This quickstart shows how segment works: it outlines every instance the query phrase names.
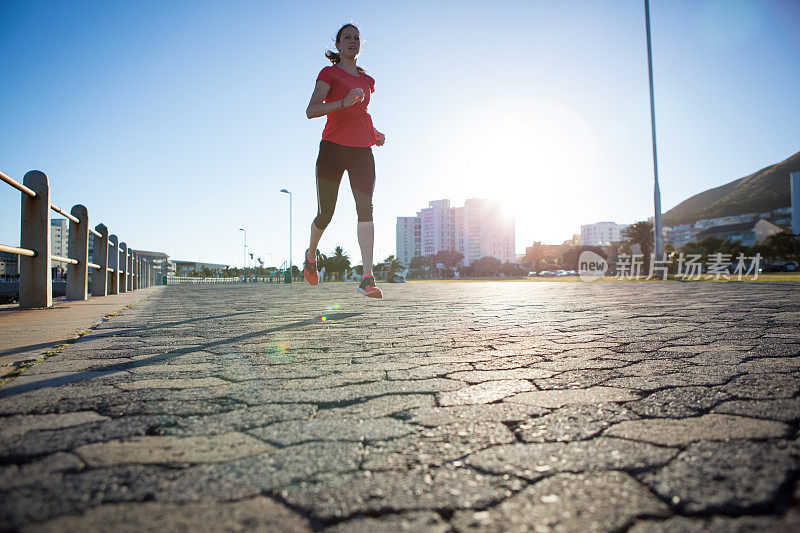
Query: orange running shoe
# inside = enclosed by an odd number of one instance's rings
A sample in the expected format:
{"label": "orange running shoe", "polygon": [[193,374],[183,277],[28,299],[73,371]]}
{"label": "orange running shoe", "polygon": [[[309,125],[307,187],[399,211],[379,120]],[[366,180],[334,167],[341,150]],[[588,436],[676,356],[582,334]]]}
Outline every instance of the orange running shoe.
{"label": "orange running shoe", "polygon": [[316,261],[309,261],[307,257],[307,250],[304,256],[304,268],[303,272],[305,280],[312,286],[319,284],[319,279],[316,266]]}
{"label": "orange running shoe", "polygon": [[374,277],[370,275],[366,276],[363,276],[360,284],[358,288],[358,292],[368,297],[377,298],[379,299],[382,298],[382,293],[380,289],[376,287]]}

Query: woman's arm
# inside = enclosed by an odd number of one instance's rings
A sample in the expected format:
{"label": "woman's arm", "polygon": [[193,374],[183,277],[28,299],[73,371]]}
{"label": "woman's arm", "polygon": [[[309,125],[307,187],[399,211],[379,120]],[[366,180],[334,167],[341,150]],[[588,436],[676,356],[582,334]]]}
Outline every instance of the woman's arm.
{"label": "woman's arm", "polygon": [[344,108],[349,107],[356,102],[364,99],[364,94],[362,89],[352,89],[344,99],[328,103],[324,101],[330,89],[330,85],[323,81],[317,80],[310,102],[305,113],[309,119],[323,116]]}

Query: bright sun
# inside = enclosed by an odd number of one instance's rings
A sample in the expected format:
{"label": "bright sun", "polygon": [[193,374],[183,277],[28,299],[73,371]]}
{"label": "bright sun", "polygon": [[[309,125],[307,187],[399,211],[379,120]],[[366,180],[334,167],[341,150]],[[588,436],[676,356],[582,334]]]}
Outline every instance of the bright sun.
{"label": "bright sun", "polygon": [[581,208],[592,200],[580,191],[597,173],[599,157],[595,135],[588,121],[577,111],[557,101],[537,100],[530,102],[510,102],[487,105],[470,115],[469,126],[457,131],[445,161],[445,174],[452,176],[461,196],[489,198],[502,201],[516,214],[518,241],[529,234],[548,241],[547,235],[561,235],[560,240],[566,239],[579,229]]}

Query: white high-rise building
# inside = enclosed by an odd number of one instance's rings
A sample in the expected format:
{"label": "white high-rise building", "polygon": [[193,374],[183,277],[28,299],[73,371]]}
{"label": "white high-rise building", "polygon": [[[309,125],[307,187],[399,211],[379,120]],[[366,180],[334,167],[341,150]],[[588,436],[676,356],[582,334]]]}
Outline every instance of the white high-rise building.
{"label": "white high-rise building", "polygon": [[[63,257],[68,257],[68,252],[69,220],[61,218],[51,218],[51,254]],[[58,267],[65,268],[66,264],[51,260],[51,267]]]}
{"label": "white high-rise building", "polygon": [[[397,228],[397,256],[401,263],[408,265],[411,257],[420,255],[429,257],[441,251],[454,250],[464,255],[463,265],[467,266],[473,261],[485,256],[492,256],[504,261],[516,262],[515,245],[515,225],[513,215],[505,211],[500,203],[481,199],[468,199],[463,207],[452,208],[448,199],[429,202],[429,207],[423,209],[414,217],[398,217]],[[421,237],[419,242],[410,240],[412,233]],[[403,261],[400,257],[408,257],[407,262]]]}
{"label": "white high-rise building", "polygon": [[408,267],[412,258],[421,255],[421,220],[419,216],[413,217],[397,217],[396,242],[396,259],[403,265]]}
{"label": "white high-rise building", "polygon": [[516,262],[515,243],[515,220],[512,214],[505,211],[499,202],[481,199],[467,199],[463,208],[461,228],[463,247],[464,262],[465,266],[482,257],[491,256],[503,261]]}
{"label": "white high-rise building", "polygon": [[426,256],[432,255],[442,250],[453,250],[455,245],[455,237],[451,210],[449,200],[439,200],[429,202],[429,207],[421,210],[418,215],[421,219],[421,255]]}
{"label": "white high-rise building", "polygon": [[581,245],[600,246],[607,246],[612,243],[624,240],[623,232],[629,225],[617,224],[613,222],[597,222],[599,223],[581,225],[581,234],[580,241]]}

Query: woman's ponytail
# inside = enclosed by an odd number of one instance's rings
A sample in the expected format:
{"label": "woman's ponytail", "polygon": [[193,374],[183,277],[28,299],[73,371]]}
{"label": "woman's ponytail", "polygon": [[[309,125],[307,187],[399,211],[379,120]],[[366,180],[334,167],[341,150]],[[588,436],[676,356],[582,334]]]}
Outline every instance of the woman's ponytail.
{"label": "woman's ponytail", "polygon": [[326,50],[325,53],[326,58],[330,60],[334,65],[340,62],[342,56],[338,53],[330,50]]}

